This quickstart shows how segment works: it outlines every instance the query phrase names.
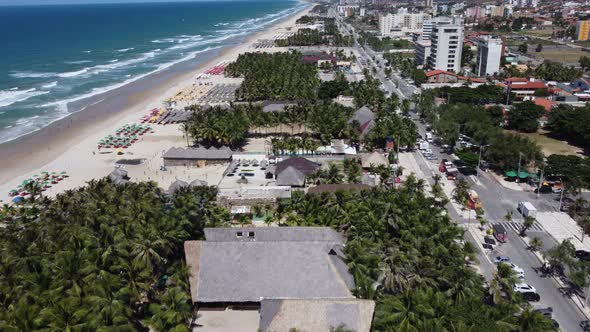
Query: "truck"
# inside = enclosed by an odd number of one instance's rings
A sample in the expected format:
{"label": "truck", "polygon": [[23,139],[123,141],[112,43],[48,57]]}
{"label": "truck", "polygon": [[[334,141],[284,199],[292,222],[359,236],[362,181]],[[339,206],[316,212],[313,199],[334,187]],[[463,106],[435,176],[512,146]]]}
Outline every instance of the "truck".
{"label": "truck", "polygon": [[429,143],[425,141],[421,141],[420,143],[419,141],[419,149],[422,150],[427,150],[429,147]]}
{"label": "truck", "polygon": [[537,213],[537,209],[529,202],[528,201],[518,202],[518,211],[525,217],[535,217]]}

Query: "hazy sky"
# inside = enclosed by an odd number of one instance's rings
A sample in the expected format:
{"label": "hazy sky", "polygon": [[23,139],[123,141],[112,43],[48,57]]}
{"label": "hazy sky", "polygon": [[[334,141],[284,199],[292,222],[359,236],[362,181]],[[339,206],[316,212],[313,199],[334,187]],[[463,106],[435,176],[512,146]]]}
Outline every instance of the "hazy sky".
{"label": "hazy sky", "polygon": [[168,2],[191,1],[206,1],[204,0],[0,0],[0,6],[5,5],[38,5],[61,4],[69,4],[108,3],[121,3],[144,2]]}

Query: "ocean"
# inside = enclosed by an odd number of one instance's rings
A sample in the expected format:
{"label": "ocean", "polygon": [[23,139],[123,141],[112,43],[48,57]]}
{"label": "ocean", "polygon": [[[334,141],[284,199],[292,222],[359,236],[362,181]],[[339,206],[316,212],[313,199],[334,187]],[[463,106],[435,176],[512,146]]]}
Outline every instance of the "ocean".
{"label": "ocean", "polygon": [[[106,92],[183,61],[204,56],[208,52],[237,43],[248,35],[257,31],[304,8],[308,4],[295,0],[243,0],[239,1],[222,1],[126,4],[28,6],[0,7],[0,144],[37,130],[82,108],[84,99]],[[72,109],[68,103],[78,100],[76,109]]]}

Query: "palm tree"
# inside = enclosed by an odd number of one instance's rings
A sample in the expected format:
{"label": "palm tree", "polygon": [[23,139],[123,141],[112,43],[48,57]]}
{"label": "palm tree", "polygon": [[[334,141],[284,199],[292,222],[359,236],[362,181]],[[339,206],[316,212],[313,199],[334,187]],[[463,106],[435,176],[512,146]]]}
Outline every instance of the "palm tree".
{"label": "palm tree", "polygon": [[150,304],[149,308],[152,313],[152,317],[146,320],[145,323],[156,331],[161,332],[170,331],[174,330],[175,331],[187,330],[190,322],[194,315],[193,314],[188,294],[177,287],[167,289],[158,299],[159,303]]}
{"label": "palm tree", "polygon": [[530,249],[533,251],[538,251],[543,245],[543,244],[542,240],[538,237],[533,237],[530,242],[529,245]]}
{"label": "palm tree", "polygon": [[480,228],[483,232],[484,229],[484,227],[487,223],[487,220],[485,218],[481,217],[479,218],[478,219],[480,224]]}
{"label": "palm tree", "polygon": [[554,331],[555,329],[551,320],[546,317],[540,312],[535,310],[532,307],[528,306],[517,316],[517,330],[525,332],[544,331]]}
{"label": "palm tree", "polygon": [[523,225],[520,232],[520,236],[525,237],[526,235],[526,231],[532,227],[535,224],[536,220],[534,217],[531,216],[527,216],[524,218]]}
{"label": "palm tree", "polygon": [[587,215],[578,220],[578,224],[581,228],[581,242],[583,242],[585,233],[587,232],[590,226],[590,216]]}
{"label": "palm tree", "polygon": [[181,129],[183,133],[183,134],[186,138],[187,147],[189,147],[189,137],[191,129],[191,126],[189,122],[183,122],[181,125]]}

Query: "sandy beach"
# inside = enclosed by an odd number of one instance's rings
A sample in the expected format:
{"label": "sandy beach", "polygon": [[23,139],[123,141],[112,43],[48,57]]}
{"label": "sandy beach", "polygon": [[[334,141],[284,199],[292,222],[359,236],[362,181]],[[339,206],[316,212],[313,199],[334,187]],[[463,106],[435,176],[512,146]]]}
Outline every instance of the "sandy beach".
{"label": "sandy beach", "polygon": [[[0,145],[0,201],[5,203],[10,201],[9,190],[14,189],[25,180],[44,171],[51,172],[66,172],[70,176],[43,193],[50,196],[63,191],[84,185],[89,180],[106,176],[113,170],[117,161],[123,159],[137,159],[143,162],[138,165],[125,165],[132,181],[147,180],[157,181],[161,187],[165,188],[177,178],[185,181],[204,180],[211,185],[217,184],[221,178],[222,166],[211,166],[200,168],[173,167],[164,172],[159,170],[162,163],[161,154],[171,147],[186,146],[186,139],[177,125],[151,125],[154,132],[145,134],[134,144],[124,151],[124,155],[118,155],[113,149],[98,151],[97,142],[123,125],[137,123],[154,108],[162,107],[167,99],[190,87],[204,71],[222,62],[227,63],[236,59],[239,54],[246,52],[265,51],[252,47],[259,40],[269,40],[278,34],[288,33],[294,28],[296,19],[309,12],[309,7],[261,31],[250,36],[242,43],[236,46],[214,51],[199,65],[191,65],[190,60],[163,74],[155,73],[144,78],[142,84],[131,84],[95,97],[91,105],[38,131]],[[201,94],[208,89],[199,88]]]}

